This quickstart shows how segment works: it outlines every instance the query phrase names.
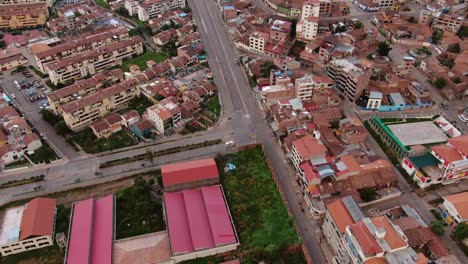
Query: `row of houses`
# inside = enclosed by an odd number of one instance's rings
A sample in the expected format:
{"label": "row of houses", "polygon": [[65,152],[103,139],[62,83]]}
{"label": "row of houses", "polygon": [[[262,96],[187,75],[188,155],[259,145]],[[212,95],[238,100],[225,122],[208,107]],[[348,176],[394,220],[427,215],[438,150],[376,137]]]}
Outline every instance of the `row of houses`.
{"label": "row of houses", "polygon": [[35,151],[43,145],[40,138],[32,129],[24,118],[20,115],[16,109],[9,105],[4,99],[0,99],[0,163],[2,166],[27,158],[24,156],[34,154]]}
{"label": "row of houses", "polygon": [[172,10],[184,8],[186,7],[186,0],[150,0],[142,1],[130,0],[126,0],[124,5],[130,16],[138,16],[138,19],[142,21],[147,21],[160,15]]}
{"label": "row of houses", "polygon": [[49,16],[48,4],[44,1],[18,1],[20,2],[7,1],[7,4],[0,4],[0,29],[12,29],[33,28],[45,25]]}

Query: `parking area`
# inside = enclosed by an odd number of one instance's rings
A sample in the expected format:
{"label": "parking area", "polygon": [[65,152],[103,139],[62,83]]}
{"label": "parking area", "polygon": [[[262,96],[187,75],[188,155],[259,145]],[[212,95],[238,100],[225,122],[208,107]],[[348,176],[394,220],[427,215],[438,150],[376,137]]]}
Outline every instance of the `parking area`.
{"label": "parking area", "polygon": [[179,72],[179,73],[174,76],[167,77],[172,81],[173,81],[174,85],[180,88],[184,86],[187,87],[184,89],[189,89],[189,90],[196,87],[197,83],[198,83],[203,80],[208,80],[212,78],[212,75],[210,70],[200,65],[192,67],[191,67],[184,71]]}
{"label": "parking area", "polygon": [[31,105],[31,107],[26,107],[29,109],[37,109],[38,111],[42,109],[50,109],[46,95],[50,92],[50,89],[44,85],[41,81],[37,79],[31,74],[29,70],[26,70],[20,73],[13,74],[10,79],[13,85],[15,92],[11,92],[11,96],[14,100],[19,96],[24,97]]}

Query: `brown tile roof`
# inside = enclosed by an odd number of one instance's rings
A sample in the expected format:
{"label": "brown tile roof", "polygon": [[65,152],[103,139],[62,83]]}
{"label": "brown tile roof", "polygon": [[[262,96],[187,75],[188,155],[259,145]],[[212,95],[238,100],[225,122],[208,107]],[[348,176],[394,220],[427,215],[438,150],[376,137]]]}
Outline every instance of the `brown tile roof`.
{"label": "brown tile roof", "polygon": [[49,235],[52,236],[55,217],[56,199],[38,197],[34,199],[27,203],[21,220],[20,229],[21,230],[19,239],[22,240],[35,236]]}
{"label": "brown tile roof", "polygon": [[426,245],[429,251],[437,258],[443,257],[449,255],[449,251],[440,238],[428,227],[416,227],[418,228],[409,229],[403,232],[408,239],[409,246],[414,247],[418,247]]}
{"label": "brown tile roof", "polygon": [[393,250],[405,247],[407,246],[407,244],[400,235],[394,228],[389,220],[386,216],[378,216],[380,217],[371,218],[371,219],[373,223],[377,228],[382,228],[386,230],[385,234],[384,239],[390,247]]}
{"label": "brown tile roof", "polygon": [[446,161],[450,163],[456,161],[460,160],[463,158],[461,154],[453,147],[449,146],[445,144],[440,144],[442,145],[437,145],[432,147],[431,149],[439,156]]}
{"label": "brown tile roof", "polygon": [[453,204],[461,218],[464,219],[468,219],[468,192],[461,192],[463,193],[454,194],[442,197],[446,200]]}
{"label": "brown tile roof", "polygon": [[460,136],[448,139],[448,142],[456,148],[459,152],[463,153],[463,155],[468,156],[468,135],[464,135]]}
{"label": "brown tile roof", "polygon": [[301,157],[305,160],[318,156],[325,156],[327,151],[327,148],[322,144],[318,142],[315,138],[310,135],[307,135],[293,142],[293,146],[297,151]]}
{"label": "brown tile roof", "polygon": [[328,211],[332,217],[339,230],[342,234],[345,232],[347,226],[348,226],[354,223],[353,219],[344,204],[341,198],[336,200],[326,205]]}

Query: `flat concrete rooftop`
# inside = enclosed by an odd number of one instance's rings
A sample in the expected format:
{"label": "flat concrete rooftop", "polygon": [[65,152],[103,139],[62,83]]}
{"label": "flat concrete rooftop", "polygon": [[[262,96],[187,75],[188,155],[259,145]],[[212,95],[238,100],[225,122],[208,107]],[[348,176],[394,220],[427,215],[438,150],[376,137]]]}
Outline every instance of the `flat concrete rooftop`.
{"label": "flat concrete rooftop", "polygon": [[408,146],[421,144],[421,145],[434,143],[447,141],[448,138],[441,129],[436,126],[432,121],[426,121],[424,122],[406,123],[400,124],[388,125],[388,127],[394,134],[402,143],[403,145]]}

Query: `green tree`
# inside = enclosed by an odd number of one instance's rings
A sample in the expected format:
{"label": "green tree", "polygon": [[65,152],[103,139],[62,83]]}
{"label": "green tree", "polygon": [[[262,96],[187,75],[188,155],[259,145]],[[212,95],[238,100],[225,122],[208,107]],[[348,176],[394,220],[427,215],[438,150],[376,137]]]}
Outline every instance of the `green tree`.
{"label": "green tree", "polygon": [[25,70],[27,68],[25,66],[21,65],[20,65],[16,67],[16,71],[19,72],[21,72]]}
{"label": "green tree", "polygon": [[364,27],[364,24],[362,22],[358,22],[354,25],[354,29],[360,29]]}
{"label": "green tree", "polygon": [[434,31],[432,37],[432,42],[436,44],[437,43],[439,43],[442,38],[443,34],[442,32],[438,31]]}
{"label": "green tree", "polygon": [[409,23],[417,23],[417,22],[415,18],[416,17],[410,17],[408,20]]}
{"label": "green tree", "polygon": [[446,78],[440,77],[436,79],[434,83],[435,86],[440,89],[444,88],[446,86],[447,82],[445,79]]}
{"label": "green tree", "polygon": [[115,12],[120,15],[126,17],[130,17],[129,13],[127,9],[124,7],[122,6],[118,8]]}
{"label": "green tree", "polygon": [[345,32],[347,31],[347,27],[344,25],[340,25],[342,26],[338,26],[335,28],[335,32],[333,33],[340,33]]}
{"label": "green tree", "polygon": [[0,40],[0,48],[5,48],[6,44],[7,43],[3,40]]}
{"label": "green tree", "polygon": [[377,196],[377,194],[375,190],[371,188],[365,188],[360,191],[360,198],[361,198],[363,202],[369,202],[375,200]]}
{"label": "green tree", "polygon": [[460,240],[468,239],[468,224],[467,224],[464,222],[463,222],[459,224],[458,225],[454,232],[454,237]]}
{"label": "green tree", "polygon": [[392,48],[391,49],[390,43],[389,43],[386,41],[381,41],[383,42],[379,42],[378,45],[377,52],[382,56],[387,56]]}
{"label": "green tree", "polygon": [[468,27],[466,26],[462,26],[457,33],[457,34],[460,38],[464,38],[468,37]]}
{"label": "green tree", "polygon": [[276,68],[276,67],[274,63],[268,61],[263,64],[262,63],[261,70],[261,77],[266,78],[270,76],[271,69],[272,70]]}
{"label": "green tree", "polygon": [[431,225],[432,229],[436,235],[441,236],[445,233],[443,232],[445,232],[443,223],[440,221],[434,220],[436,221],[431,221]]}
{"label": "green tree", "polygon": [[66,135],[71,133],[70,129],[67,127],[64,121],[59,121],[61,122],[58,122],[53,125],[55,130],[56,130],[57,134],[61,135],[62,136]]}

